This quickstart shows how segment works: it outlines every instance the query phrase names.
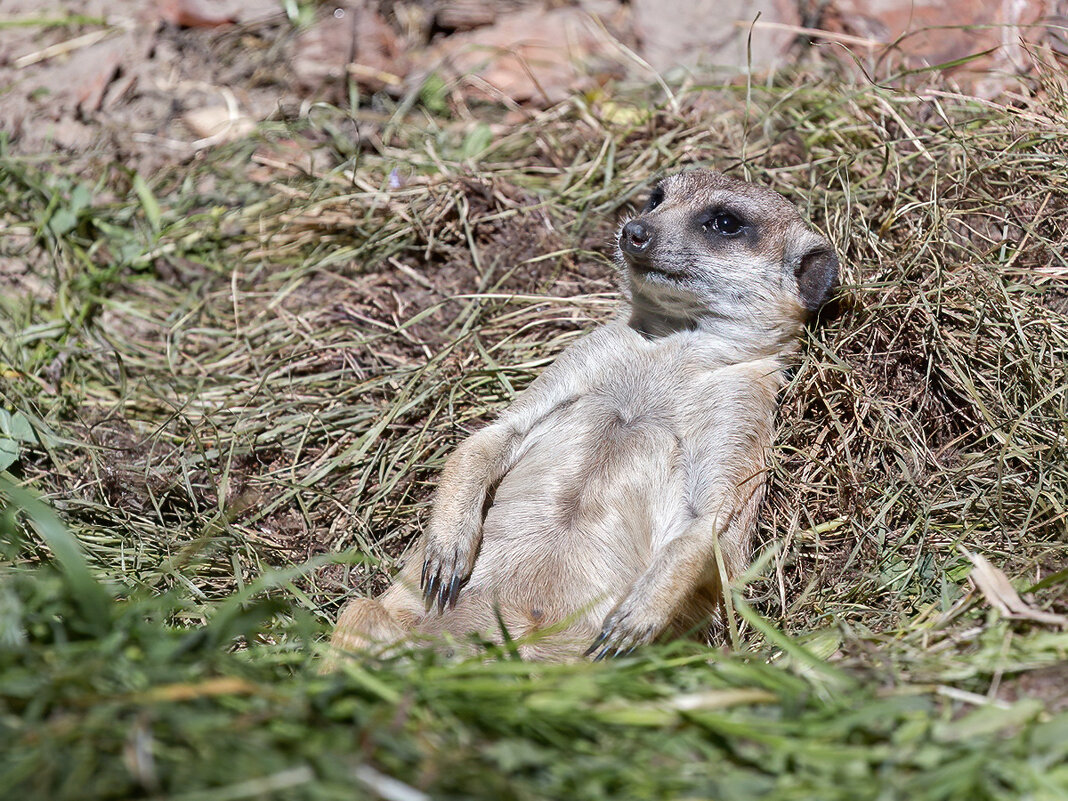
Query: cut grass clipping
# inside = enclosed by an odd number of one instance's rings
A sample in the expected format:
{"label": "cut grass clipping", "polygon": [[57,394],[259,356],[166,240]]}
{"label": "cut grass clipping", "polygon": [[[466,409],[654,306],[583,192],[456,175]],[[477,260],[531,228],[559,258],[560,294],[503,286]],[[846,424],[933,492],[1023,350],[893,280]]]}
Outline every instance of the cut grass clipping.
{"label": "cut grass clipping", "polygon": [[[1068,508],[1068,262],[1068,152],[1064,92],[1050,81],[1039,101],[1018,110],[930,91],[892,91],[806,76],[743,93],[691,88],[672,110],[649,111],[649,98],[579,98],[491,138],[463,118],[357,119],[368,149],[331,151],[335,167],[313,174],[269,156],[275,147],[336,141],[344,115],[323,110],[314,122],[267,124],[256,138],[149,179],[105,163],[68,171],[61,162],[15,156],[0,142],[0,310],[2,559],[0,566],[0,785],[11,798],[515,798],[1054,799],[1068,796],[1065,521]],[[756,565],[732,593],[735,651],[666,643],[612,664],[530,665],[488,648],[487,658],[449,664],[426,652],[353,661],[331,676],[316,673],[326,625],[349,594],[377,592],[425,518],[434,474],[455,442],[502,406],[566,345],[609,312],[613,294],[607,254],[616,216],[660,172],[701,163],[781,190],[835,241],[846,271],[838,308],[810,331],[784,399]]]}

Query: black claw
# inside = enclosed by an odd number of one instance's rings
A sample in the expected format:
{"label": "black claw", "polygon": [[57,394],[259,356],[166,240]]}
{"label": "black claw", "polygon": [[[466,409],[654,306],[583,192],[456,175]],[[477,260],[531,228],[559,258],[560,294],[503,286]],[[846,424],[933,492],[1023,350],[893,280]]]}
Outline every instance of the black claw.
{"label": "black claw", "polygon": [[608,631],[602,630],[601,634],[596,638],[589,648],[582,654],[587,657],[594,653],[607,638],[608,636]]}
{"label": "black claw", "polygon": [[442,581],[438,595],[437,604],[438,612],[439,614],[443,613],[446,603],[449,589],[449,585]]}
{"label": "black claw", "polygon": [[454,609],[456,605],[460,583],[460,578],[459,574],[454,574],[449,586],[448,593],[448,605],[450,609]]}
{"label": "black claw", "polygon": [[430,566],[430,562],[429,558],[426,558],[422,567],[420,582],[420,590],[423,591],[425,590],[427,575],[429,571]]}
{"label": "black claw", "polygon": [[434,573],[430,578],[424,591],[425,599],[425,608],[428,612],[433,604],[435,592],[438,582],[438,574]]}

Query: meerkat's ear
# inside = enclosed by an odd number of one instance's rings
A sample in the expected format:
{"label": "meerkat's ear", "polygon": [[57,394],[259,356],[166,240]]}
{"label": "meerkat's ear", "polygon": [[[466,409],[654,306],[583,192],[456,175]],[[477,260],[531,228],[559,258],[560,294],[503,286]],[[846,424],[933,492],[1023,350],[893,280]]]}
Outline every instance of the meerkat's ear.
{"label": "meerkat's ear", "polygon": [[829,242],[819,236],[819,242],[808,249],[796,263],[795,274],[800,298],[805,308],[811,313],[816,312],[828,299],[838,283],[839,261]]}

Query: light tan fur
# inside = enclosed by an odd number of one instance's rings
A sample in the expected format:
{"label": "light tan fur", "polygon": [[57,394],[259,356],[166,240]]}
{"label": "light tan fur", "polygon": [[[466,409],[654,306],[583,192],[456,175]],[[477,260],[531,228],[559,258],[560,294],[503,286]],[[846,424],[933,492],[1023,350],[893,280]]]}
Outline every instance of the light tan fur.
{"label": "light tan fur", "polygon": [[835,284],[838,266],[830,244],[803,223],[795,208],[775,192],[704,170],[670,176],[659,184],[642,214],[621,226],[617,255],[624,298],[616,317],[567,349],[495,422],[466,439],[445,463],[428,528],[392,586],[378,599],[355,599],[342,611],[332,643],[344,651],[393,642],[410,635],[449,636],[461,642],[471,633],[500,643],[504,629],[526,657],[564,659],[595,650],[598,657],[625,652],[665,633],[704,636],[721,600],[719,549],[723,574],[731,580],[747,567],[786,359],[808,314],[819,306]]}

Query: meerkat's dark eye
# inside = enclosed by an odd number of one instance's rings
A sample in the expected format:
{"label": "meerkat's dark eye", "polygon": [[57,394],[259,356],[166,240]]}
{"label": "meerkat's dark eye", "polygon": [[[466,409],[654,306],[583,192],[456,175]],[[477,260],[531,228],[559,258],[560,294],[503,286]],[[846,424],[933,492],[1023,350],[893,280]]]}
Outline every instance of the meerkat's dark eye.
{"label": "meerkat's dark eye", "polygon": [[651,192],[642,213],[647,213],[658,207],[663,201],[665,197],[665,193],[661,186],[657,185]]}
{"label": "meerkat's dark eye", "polygon": [[704,225],[706,230],[710,229],[723,236],[732,237],[739,235],[744,227],[744,223],[735,215],[725,211],[716,212]]}

